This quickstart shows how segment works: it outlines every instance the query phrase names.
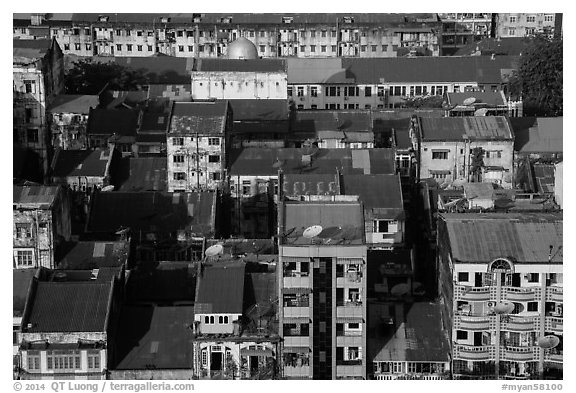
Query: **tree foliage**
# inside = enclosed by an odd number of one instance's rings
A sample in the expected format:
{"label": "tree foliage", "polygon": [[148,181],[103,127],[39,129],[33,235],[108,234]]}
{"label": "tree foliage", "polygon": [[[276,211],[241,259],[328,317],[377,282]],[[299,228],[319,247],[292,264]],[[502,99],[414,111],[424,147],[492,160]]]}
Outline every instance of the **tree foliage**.
{"label": "tree foliage", "polygon": [[425,96],[423,97],[413,97],[405,98],[404,101],[403,106],[407,108],[443,108],[443,96]]}
{"label": "tree foliage", "polygon": [[510,81],[510,93],[516,97],[522,96],[525,116],[562,116],[563,110],[563,43],[561,38],[551,39],[545,36],[536,36],[531,41],[521,58],[518,70],[513,75]]}
{"label": "tree foliage", "polygon": [[470,150],[471,155],[470,172],[473,177],[473,181],[479,182],[484,164],[483,157],[484,159],[484,150],[480,147],[476,147]]}
{"label": "tree foliage", "polygon": [[114,90],[125,90],[123,91],[137,90],[143,85],[149,82],[140,70],[132,70],[115,63],[108,63],[94,62],[90,59],[85,59],[73,63],[74,67],[65,75],[65,86],[67,94],[99,94],[105,87]]}

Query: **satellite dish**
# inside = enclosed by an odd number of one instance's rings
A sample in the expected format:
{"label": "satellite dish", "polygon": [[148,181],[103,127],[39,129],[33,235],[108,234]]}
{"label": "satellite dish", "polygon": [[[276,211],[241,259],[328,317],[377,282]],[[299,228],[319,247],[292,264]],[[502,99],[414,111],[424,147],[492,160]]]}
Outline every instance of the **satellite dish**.
{"label": "satellite dish", "polygon": [[509,302],[500,302],[502,303],[497,303],[494,308],[494,312],[497,314],[508,314],[512,312],[514,310],[515,306],[513,303]]}
{"label": "satellite dish", "polygon": [[476,98],[474,97],[470,97],[466,99],[463,102],[464,105],[467,106],[474,104],[476,102]]}
{"label": "satellite dish", "polygon": [[284,162],[282,160],[278,159],[276,159],[272,166],[274,167],[272,168],[281,168],[284,164]]}
{"label": "satellite dish", "polygon": [[109,185],[104,187],[100,190],[103,192],[113,191],[114,190],[114,186],[113,185]]}
{"label": "satellite dish", "polygon": [[417,296],[422,296],[426,294],[426,292],[422,285],[422,283],[418,282],[414,282],[413,285],[413,294]]}
{"label": "satellite dish", "polygon": [[207,257],[219,255],[223,253],[223,245],[221,244],[215,244],[215,245],[208,247],[205,251],[205,256],[207,256]]}
{"label": "satellite dish", "polygon": [[474,116],[486,116],[488,109],[484,108],[480,108],[482,109],[479,109],[474,112]]}
{"label": "satellite dish", "polygon": [[334,227],[328,227],[323,229],[320,234],[316,235],[320,238],[325,238],[323,239],[332,238],[342,233],[342,228],[337,226],[332,226]]}
{"label": "satellite dish", "polygon": [[544,349],[550,349],[554,348],[559,345],[560,341],[560,340],[557,336],[551,335],[547,335],[549,336],[544,336],[539,338],[538,341],[538,346],[539,346]]}
{"label": "satellite dish", "polygon": [[309,227],[304,230],[303,235],[306,238],[310,238],[310,239],[317,236],[321,233],[323,229],[322,226],[318,225],[314,225]]}
{"label": "satellite dish", "polygon": [[410,289],[407,283],[402,283],[395,285],[391,290],[391,294],[397,296],[402,296],[408,294],[410,291]]}

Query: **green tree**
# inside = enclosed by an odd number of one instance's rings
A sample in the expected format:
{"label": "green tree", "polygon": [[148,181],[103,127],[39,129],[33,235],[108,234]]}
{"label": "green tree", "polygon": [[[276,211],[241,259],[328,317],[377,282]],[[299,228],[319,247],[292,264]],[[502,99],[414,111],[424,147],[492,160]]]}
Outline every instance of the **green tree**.
{"label": "green tree", "polygon": [[67,72],[64,82],[67,94],[98,94],[106,87],[113,90],[139,90],[141,86],[147,84],[148,81],[141,71],[129,69],[113,62],[109,63],[93,62],[92,59],[85,59],[73,63],[74,67]]}
{"label": "green tree", "polygon": [[484,160],[483,162],[484,154],[484,150],[480,147],[476,147],[470,150],[471,155],[470,172],[473,176],[472,181],[477,182],[481,181],[482,168],[484,167]]}
{"label": "green tree", "polygon": [[524,116],[562,116],[563,110],[563,42],[561,38],[550,39],[542,34],[533,38],[522,55],[518,70],[514,72],[510,80],[510,93],[515,97],[522,96],[524,105]]}

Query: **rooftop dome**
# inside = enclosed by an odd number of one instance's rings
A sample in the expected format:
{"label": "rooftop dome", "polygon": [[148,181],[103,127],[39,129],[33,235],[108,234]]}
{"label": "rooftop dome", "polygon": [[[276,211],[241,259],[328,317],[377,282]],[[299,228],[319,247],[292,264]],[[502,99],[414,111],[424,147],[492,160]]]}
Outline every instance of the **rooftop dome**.
{"label": "rooftop dome", "polygon": [[249,40],[243,37],[241,37],[228,45],[227,52],[227,59],[258,59],[258,54],[256,46]]}

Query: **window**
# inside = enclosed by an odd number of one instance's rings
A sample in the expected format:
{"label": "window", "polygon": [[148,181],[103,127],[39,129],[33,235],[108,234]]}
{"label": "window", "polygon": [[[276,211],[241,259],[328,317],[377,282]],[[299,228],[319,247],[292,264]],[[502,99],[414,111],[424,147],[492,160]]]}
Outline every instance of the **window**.
{"label": "window", "polygon": [[131,31],[130,30],[126,30],[126,36],[130,36],[131,35]]}
{"label": "window", "polygon": [[176,137],[172,138],[172,144],[175,146],[182,146],[184,143],[184,138],[180,137]]}
{"label": "window", "polygon": [[432,151],[432,159],[441,159],[443,160],[448,159],[448,151]]}
{"label": "window", "polygon": [[371,47],[371,51],[374,52],[378,51],[377,50],[377,46],[376,45],[372,45]]}
{"label": "window", "polygon": [[207,366],[208,353],[209,352],[205,349],[201,351],[201,361],[203,366]]}
{"label": "window", "polygon": [[32,232],[31,225],[27,223],[17,223],[15,224],[16,228],[16,233],[18,238],[21,239],[31,238],[32,236]]}
{"label": "window", "polygon": [[85,28],[84,30],[84,34],[86,35],[90,35],[91,33],[90,34],[90,30],[89,28]]}
{"label": "window", "polygon": [[121,51],[122,49],[122,45],[121,44],[117,44],[116,47],[117,51]]}
{"label": "window", "polygon": [[88,353],[88,359],[87,357],[88,363],[88,369],[93,370],[100,370],[100,355],[99,351],[89,350]]}
{"label": "window", "polygon": [[218,322],[219,324],[223,324],[223,316],[219,316],[218,318]]}
{"label": "window", "polygon": [[205,316],[204,318],[204,322],[205,324],[209,324],[209,316]]}
{"label": "window", "polygon": [[361,50],[362,52],[366,52],[367,46],[368,45],[361,45]]}
{"label": "window", "polygon": [[457,340],[467,340],[468,338],[468,332],[466,331],[461,330],[457,330],[456,335]]}
{"label": "window", "polygon": [[137,45],[137,51],[140,51],[140,53],[143,49],[143,45]]}
{"label": "window", "polygon": [[224,316],[224,324],[228,324],[229,322],[229,318],[228,316]]}
{"label": "window", "polygon": [[37,143],[39,142],[38,129],[27,129],[27,139],[28,143]]}
{"label": "window", "polygon": [[264,53],[266,48],[266,46],[264,45],[260,45],[259,48],[260,52]]}
{"label": "window", "polygon": [[81,50],[81,45],[80,43],[76,43],[75,46],[75,50]]}
{"label": "window", "polygon": [[337,48],[337,46],[336,45],[332,45],[331,47],[331,51],[334,52],[336,52]]}
{"label": "window", "polygon": [[64,50],[66,51],[70,50],[70,44],[64,44]]}
{"label": "window", "polygon": [[336,32],[337,31],[333,30],[331,32],[331,37],[335,38],[336,36]]}
{"label": "window", "polygon": [[40,370],[40,355],[39,351],[28,351],[28,370]]}
{"label": "window", "polygon": [[329,96],[340,96],[340,87],[338,86],[329,86],[331,87],[326,87],[326,95]]}
{"label": "window", "polygon": [[64,350],[60,351],[47,351],[47,368],[50,370],[76,370],[81,368],[80,351],[78,350]]}
{"label": "window", "polygon": [[379,233],[394,233],[398,231],[398,221],[386,220],[375,220],[374,223],[374,232]]}
{"label": "window", "polygon": [[526,20],[528,23],[532,23],[536,22],[536,17],[534,16],[528,16],[527,15]]}
{"label": "window", "polygon": [[325,53],[327,50],[327,46],[325,45],[321,45],[321,52]]}
{"label": "window", "polygon": [[147,48],[149,52],[152,52],[153,50],[153,46],[152,45],[148,45]]}
{"label": "window", "polygon": [[178,181],[187,179],[186,178],[186,174],[183,172],[175,172],[174,175],[174,180]]}
{"label": "window", "polygon": [[211,146],[219,146],[220,144],[220,138],[208,138],[208,145]]}
{"label": "window", "polygon": [[184,155],[174,155],[173,158],[173,162],[176,163],[184,163]]}
{"label": "window", "polygon": [[539,273],[529,273],[527,278],[529,283],[538,283],[539,281]]}
{"label": "window", "polygon": [[385,52],[388,50],[388,45],[382,45],[382,51]]}
{"label": "window", "polygon": [[311,45],[310,48],[311,52],[315,52],[316,50],[316,46],[315,45]]}
{"label": "window", "polygon": [[293,89],[290,85],[287,89],[287,95],[290,97],[294,96],[293,95]]}
{"label": "window", "polygon": [[553,22],[554,20],[554,15],[545,15],[544,17],[544,21],[547,22]]}
{"label": "window", "polygon": [[212,163],[216,163],[220,162],[220,155],[209,155],[208,158],[208,162]]}
{"label": "window", "polygon": [[297,89],[297,96],[299,97],[303,97],[304,95],[304,87],[302,86],[298,86]]}
{"label": "window", "polygon": [[377,96],[380,97],[384,97],[385,95],[385,91],[384,86],[378,86],[377,89]]}
{"label": "window", "polygon": [[302,45],[300,47],[300,52],[305,52],[305,47],[306,46]]}
{"label": "window", "polygon": [[515,23],[517,21],[517,17],[515,16],[510,16],[509,18],[509,22],[511,23]]}
{"label": "window", "polygon": [[509,28],[508,31],[508,35],[515,36],[516,32],[516,29],[514,28]]}
{"label": "window", "polygon": [[86,44],[85,47],[87,51],[90,51],[91,49],[91,44]]}
{"label": "window", "polygon": [[321,36],[323,37],[326,37],[327,32],[324,30],[321,32]]}
{"label": "window", "polygon": [[318,89],[316,86],[311,86],[310,89],[310,95],[313,97],[317,97]]}
{"label": "window", "polygon": [[25,92],[28,93],[35,94],[36,92],[36,85],[35,81],[31,80],[25,80],[24,82],[25,88]]}
{"label": "window", "polygon": [[198,50],[200,52],[204,52],[204,45],[199,45]]}
{"label": "window", "polygon": [[317,109],[317,105],[316,104],[312,104],[311,107],[311,109]]}
{"label": "window", "polygon": [[242,181],[242,194],[245,195],[250,195],[251,191],[250,181],[249,180],[246,180]]}
{"label": "window", "polygon": [[527,305],[527,311],[532,312],[538,312],[538,302],[528,302]]}
{"label": "window", "polygon": [[458,275],[458,281],[461,282],[465,282],[469,281],[469,273],[467,272],[459,272]]}
{"label": "window", "polygon": [[416,86],[415,90],[415,94],[418,96],[421,96],[422,94],[422,86]]}
{"label": "window", "polygon": [[212,174],[211,172],[210,178],[215,181],[219,181],[221,179],[220,177],[220,173],[218,172],[213,172]]}
{"label": "window", "polygon": [[132,51],[132,45],[130,44],[125,45],[127,46],[127,51]]}

